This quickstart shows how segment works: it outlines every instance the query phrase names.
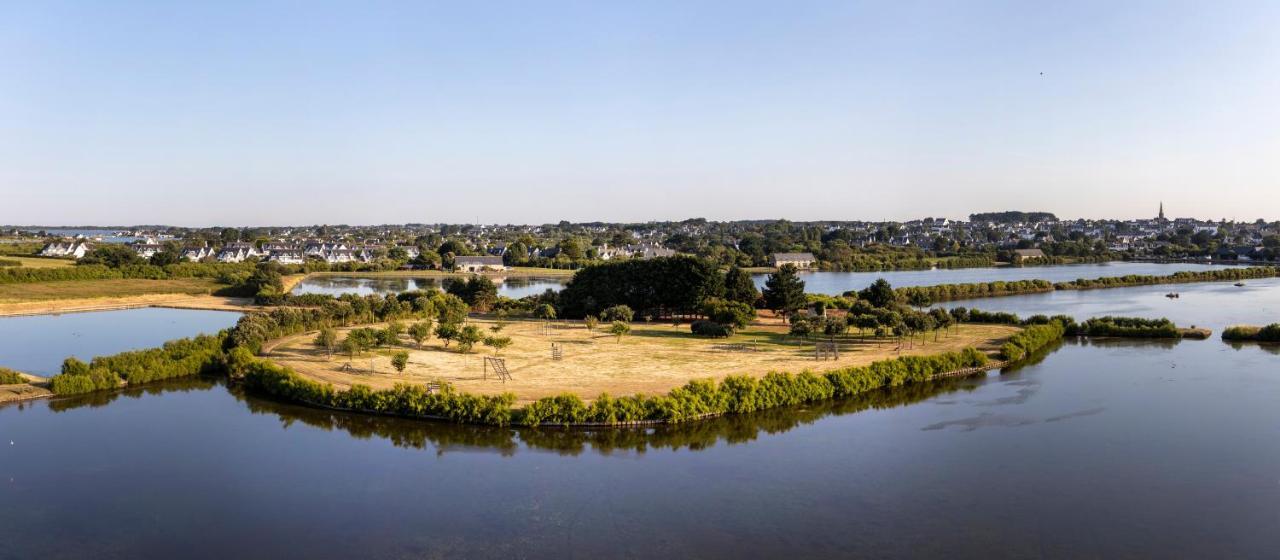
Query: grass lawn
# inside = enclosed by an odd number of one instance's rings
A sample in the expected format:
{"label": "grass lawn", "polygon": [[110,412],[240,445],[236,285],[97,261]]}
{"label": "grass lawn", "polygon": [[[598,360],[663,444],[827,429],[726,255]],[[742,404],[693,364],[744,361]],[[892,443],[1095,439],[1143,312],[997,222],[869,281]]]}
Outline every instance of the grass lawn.
{"label": "grass lawn", "polygon": [[[781,323],[757,324],[728,339],[710,339],[691,336],[688,325],[634,323],[632,333],[620,341],[598,329],[593,333],[577,322],[554,323],[547,333],[539,321],[511,321],[500,333],[513,339],[513,344],[501,352],[513,379],[504,383],[485,378],[484,357],[494,355],[490,348],[478,345],[471,354],[458,353],[454,343],[447,349],[433,338],[420,350],[406,337],[397,348],[377,350],[351,360],[344,354],[335,354],[330,360],[321,349],[313,345],[314,332],[283,339],[270,350],[272,358],[312,378],[344,387],[358,383],[384,389],[398,383],[422,383],[437,379],[448,381],[463,391],[485,394],[512,391],[522,403],[568,391],[590,400],[604,392],[615,395],[664,393],[695,378],[720,378],[732,374],[763,375],[772,371],[797,373],[807,369],[818,372],[911,354],[935,354],[973,346],[992,354],[1006,338],[1021,329],[1014,327],[991,325],[965,325],[923,345],[918,341],[899,350],[897,341],[846,337],[839,360],[815,360],[812,341],[803,342],[787,337]],[[409,367],[398,374],[390,364],[390,355],[397,350],[410,351]],[[563,346],[563,360],[552,360],[551,343]],[[472,320],[489,336],[493,320]],[[751,345],[751,351],[726,348],[727,343]],[[349,360],[354,371],[340,371]]]}
{"label": "grass lawn", "polygon": [[0,260],[15,260],[22,263],[21,268],[54,268],[72,266],[75,264],[73,260],[64,259],[32,257],[28,257],[8,255],[0,255]]}
{"label": "grass lawn", "polygon": [[113,298],[155,294],[206,294],[220,286],[210,279],[194,278],[159,280],[137,279],[112,279],[0,284],[0,303],[8,303],[89,298]]}

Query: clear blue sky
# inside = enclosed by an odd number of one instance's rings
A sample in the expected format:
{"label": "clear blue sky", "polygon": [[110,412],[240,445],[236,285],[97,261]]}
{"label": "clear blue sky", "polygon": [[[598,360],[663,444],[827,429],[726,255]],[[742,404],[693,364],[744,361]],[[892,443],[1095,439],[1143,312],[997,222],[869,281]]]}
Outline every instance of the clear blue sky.
{"label": "clear blue sky", "polygon": [[330,223],[620,221],[687,218],[897,219],[1010,209],[1053,211],[1064,217],[1146,217],[1162,199],[1172,216],[1280,219],[1280,2],[631,2],[60,2],[40,0],[0,5],[0,223],[233,225]]}

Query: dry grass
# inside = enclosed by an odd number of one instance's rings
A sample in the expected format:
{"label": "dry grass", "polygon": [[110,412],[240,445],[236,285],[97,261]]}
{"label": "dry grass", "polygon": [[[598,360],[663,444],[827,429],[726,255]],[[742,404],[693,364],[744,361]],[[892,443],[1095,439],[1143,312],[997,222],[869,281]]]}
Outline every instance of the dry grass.
{"label": "dry grass", "polygon": [[[327,358],[322,350],[312,344],[315,332],[286,338],[272,345],[270,356],[277,362],[289,366],[308,377],[346,387],[357,383],[385,389],[399,382],[422,383],[436,379],[448,381],[463,391],[484,394],[512,391],[522,403],[567,391],[589,399],[605,391],[614,395],[664,393],[695,378],[720,378],[734,373],[761,376],[772,371],[800,372],[807,369],[819,372],[909,354],[934,354],[974,346],[991,353],[1018,328],[992,325],[964,325],[949,335],[897,351],[897,342],[850,338],[839,360],[815,361],[812,343],[803,344],[785,337],[781,324],[755,325],[729,339],[708,339],[691,336],[686,326],[636,324],[622,342],[602,332],[589,332],[579,323],[555,324],[547,335],[540,322],[509,322],[500,334],[513,338],[513,345],[501,353],[514,379],[504,383],[484,378],[484,357],[493,355],[490,348],[478,346],[472,354],[463,354],[432,339],[420,350],[407,338],[397,350],[410,350],[409,368],[398,374],[390,364],[391,349],[370,352],[351,360],[354,373],[340,370],[350,359],[343,353]],[[723,344],[744,343],[755,345],[756,351],[724,350]],[[552,360],[551,342],[563,344],[563,360]],[[488,334],[493,321],[474,320]]]}
{"label": "dry grass", "polygon": [[71,299],[0,303],[0,317],[22,315],[37,315],[97,311],[151,307],[235,311],[247,311],[253,306],[252,298],[236,298],[207,295],[178,294],[154,294],[122,297]]}
{"label": "dry grass", "polygon": [[0,285],[0,303],[9,303],[72,299],[126,297],[153,294],[208,294],[218,286],[212,279],[192,278],[179,278],[160,280],[138,279],[115,279],[17,283]]}
{"label": "dry grass", "polygon": [[15,260],[22,263],[22,268],[57,268],[71,266],[75,265],[75,261],[67,259],[44,258],[3,255],[0,259],[5,260]]}

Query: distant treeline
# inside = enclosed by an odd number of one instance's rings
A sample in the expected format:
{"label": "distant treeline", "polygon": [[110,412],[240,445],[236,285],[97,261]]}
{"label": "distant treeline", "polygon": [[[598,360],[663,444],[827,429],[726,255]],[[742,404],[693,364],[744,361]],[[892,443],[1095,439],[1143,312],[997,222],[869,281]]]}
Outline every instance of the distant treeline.
{"label": "distant treeline", "polygon": [[9,259],[4,259],[0,258],[0,267],[22,267],[22,262],[17,260]]}
{"label": "distant treeline", "polygon": [[1043,212],[1004,211],[1002,212],[993,212],[969,214],[970,222],[1011,223],[1017,223],[1051,221],[1057,221],[1057,217],[1053,213]]}
{"label": "distant treeline", "polygon": [[1252,267],[1228,268],[1197,272],[1183,271],[1164,276],[1146,275],[1129,275],[1117,277],[1105,277],[1088,280],[1084,279],[1055,283],[1054,288],[1058,290],[1079,290],[1148,285],[1238,280],[1275,277],[1280,273],[1280,268],[1264,266]]}
{"label": "distant treeline", "polygon": [[1237,280],[1274,277],[1280,274],[1280,267],[1262,267],[1230,268],[1196,272],[1184,271],[1162,276],[1150,275],[1129,275],[1117,277],[1105,277],[1054,283],[1044,280],[1000,281],[896,288],[900,301],[914,305],[927,305],[938,302],[1050,292],[1056,290],[1078,290],[1112,288],[1149,285]]}
{"label": "distant treeline", "polygon": [[1040,325],[1059,324],[1063,329],[1063,334],[1074,336],[1149,338],[1182,338],[1185,333],[1167,318],[1152,319],[1108,316],[1089,319],[1079,324],[1074,318],[1065,315],[1047,316],[1042,314],[1029,317],[1024,319],[1013,313],[1001,312],[990,312],[960,307],[951,310],[952,314],[966,322],[976,323],[1016,325],[1031,327]]}
{"label": "distant treeline", "polygon": [[1274,323],[1263,327],[1253,326],[1233,326],[1224,330],[1222,336],[1223,340],[1230,341],[1280,342],[1280,323]]}

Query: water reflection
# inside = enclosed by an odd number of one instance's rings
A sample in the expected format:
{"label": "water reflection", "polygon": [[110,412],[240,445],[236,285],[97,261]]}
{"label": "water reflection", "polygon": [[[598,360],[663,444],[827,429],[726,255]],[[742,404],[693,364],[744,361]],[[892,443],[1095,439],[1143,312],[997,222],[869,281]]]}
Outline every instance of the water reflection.
{"label": "water reflection", "polygon": [[[438,289],[445,290],[453,282],[465,279],[449,277],[417,277],[399,276],[367,277],[325,275],[308,277],[296,286],[291,293],[298,294],[315,293],[333,295],[348,293],[359,295],[398,293],[414,290]],[[548,289],[558,290],[562,288],[566,279],[555,277],[495,277],[499,295],[516,299],[527,296],[539,294]]]}

